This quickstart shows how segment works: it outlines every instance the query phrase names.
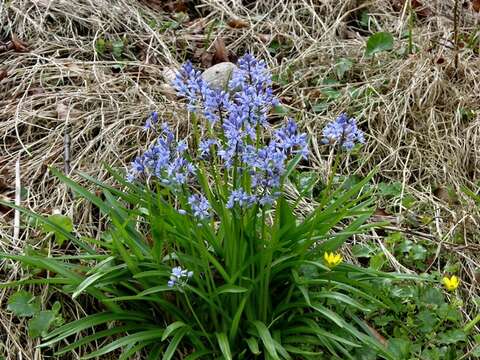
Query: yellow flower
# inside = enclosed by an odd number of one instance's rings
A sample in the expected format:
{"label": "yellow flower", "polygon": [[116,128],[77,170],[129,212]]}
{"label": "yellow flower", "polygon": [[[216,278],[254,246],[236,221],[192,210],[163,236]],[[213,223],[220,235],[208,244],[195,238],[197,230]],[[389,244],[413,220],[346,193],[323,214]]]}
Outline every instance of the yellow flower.
{"label": "yellow flower", "polygon": [[459,285],[460,281],[458,277],[454,275],[449,278],[448,277],[444,277],[443,280],[442,280],[445,287],[448,291],[452,291],[456,290]]}
{"label": "yellow flower", "polygon": [[324,258],[326,263],[328,267],[332,268],[338,265],[342,262],[342,255],[338,253],[336,253],[330,252],[332,253],[325,252],[324,254]]}

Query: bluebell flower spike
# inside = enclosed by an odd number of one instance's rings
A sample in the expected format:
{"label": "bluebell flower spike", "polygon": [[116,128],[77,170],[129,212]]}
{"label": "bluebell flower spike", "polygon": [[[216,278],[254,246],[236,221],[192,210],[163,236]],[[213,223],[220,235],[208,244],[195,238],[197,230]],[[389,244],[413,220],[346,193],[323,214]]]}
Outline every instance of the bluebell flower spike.
{"label": "bluebell flower spike", "polygon": [[348,151],[352,150],[356,143],[360,143],[362,144],[365,142],[364,135],[362,131],[358,129],[356,119],[352,118],[349,118],[347,114],[343,113],[333,121],[326,125],[323,131],[323,137],[322,141],[324,144],[337,145]]}

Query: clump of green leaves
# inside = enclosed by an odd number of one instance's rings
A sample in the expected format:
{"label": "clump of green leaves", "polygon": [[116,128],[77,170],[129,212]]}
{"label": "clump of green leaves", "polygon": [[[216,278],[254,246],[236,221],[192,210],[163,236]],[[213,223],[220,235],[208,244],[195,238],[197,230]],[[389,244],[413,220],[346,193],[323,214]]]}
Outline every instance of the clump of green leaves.
{"label": "clump of green leaves", "polygon": [[28,323],[28,333],[30,337],[35,338],[45,336],[51,328],[63,324],[63,318],[59,313],[61,306],[59,302],[55,302],[50,310],[41,310],[41,306],[40,299],[29,292],[25,291],[18,291],[10,296],[8,301],[7,310],[11,311],[16,316],[20,318],[29,318]]}
{"label": "clump of green leaves", "polygon": [[[64,232],[71,233],[73,230],[73,223],[71,218],[65,215],[57,214],[53,214],[48,217],[48,223],[43,223],[41,226],[44,232],[48,234],[52,234],[55,238],[56,243],[61,246],[67,238]],[[62,229],[64,231],[59,231],[58,228]]]}
{"label": "clump of green leaves", "polygon": [[95,45],[95,51],[97,56],[102,59],[119,61],[118,62],[126,60],[127,56],[127,50],[128,40],[126,37],[119,39],[112,40],[105,38],[101,37],[96,40]]}
{"label": "clump of green leaves", "polygon": [[391,50],[393,49],[394,40],[392,34],[387,32],[377,32],[369,37],[367,41],[366,46],[365,54],[367,57],[371,57],[379,53]]}
{"label": "clump of green leaves", "polygon": [[381,284],[380,291],[393,300],[392,305],[388,310],[383,309],[372,313],[368,317],[377,330],[385,336],[390,337],[389,348],[398,360],[417,359],[441,360],[446,359],[457,359],[464,355],[467,348],[467,335],[462,328],[462,316],[457,303],[446,301],[444,294],[437,286],[426,286],[416,283],[391,284],[387,283]]}

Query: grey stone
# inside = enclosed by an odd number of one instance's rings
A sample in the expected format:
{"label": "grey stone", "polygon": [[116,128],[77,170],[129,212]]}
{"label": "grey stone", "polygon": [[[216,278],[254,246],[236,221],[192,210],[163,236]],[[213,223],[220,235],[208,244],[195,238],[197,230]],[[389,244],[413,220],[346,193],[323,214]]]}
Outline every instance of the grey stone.
{"label": "grey stone", "polygon": [[236,65],[230,62],[222,62],[211,67],[205,70],[202,75],[202,79],[212,88],[225,90],[227,86],[228,82],[231,78],[233,72],[237,67]]}

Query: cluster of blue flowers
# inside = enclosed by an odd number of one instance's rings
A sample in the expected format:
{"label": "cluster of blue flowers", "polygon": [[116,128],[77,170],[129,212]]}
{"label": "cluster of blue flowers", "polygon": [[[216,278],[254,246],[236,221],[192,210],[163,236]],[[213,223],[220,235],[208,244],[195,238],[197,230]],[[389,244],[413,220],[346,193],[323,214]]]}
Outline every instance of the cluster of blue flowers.
{"label": "cluster of blue flowers", "polygon": [[209,203],[205,196],[201,195],[192,195],[188,198],[188,202],[192,210],[194,216],[201,220],[204,220],[210,217],[210,212],[211,208]]}
{"label": "cluster of blue flowers", "polygon": [[283,127],[275,132],[273,137],[267,144],[263,144],[261,139],[257,139],[269,125],[267,121],[268,114],[272,107],[278,104],[278,100],[273,96],[271,76],[264,61],[255,59],[252,55],[246,54],[239,60],[226,89],[212,89],[201,77],[188,61],[180,69],[173,84],[179,95],[186,99],[188,110],[204,116],[208,121],[207,126],[220,131],[223,135],[222,141],[206,138],[199,142],[199,159],[210,158],[213,148],[227,171],[234,167],[239,172],[248,172],[252,178],[250,189],[237,188],[231,192],[227,202],[227,207],[231,208],[235,206],[248,207],[256,203],[263,205],[272,204],[278,195],[277,189],[281,186],[281,177],[285,172],[287,162],[298,153],[304,157],[308,155],[306,134],[299,134],[295,123],[292,119]]}
{"label": "cluster of blue flowers", "polygon": [[[198,133],[205,134],[215,134],[215,138],[204,137],[198,140],[197,161],[213,160],[222,166],[224,172],[238,175],[231,178],[232,189],[227,198],[226,208],[247,208],[254,204],[265,205],[272,205],[279,196],[282,178],[286,171],[288,162],[296,156],[304,158],[308,156],[308,140],[306,134],[298,132],[297,124],[290,118],[285,125],[272,133],[268,141],[263,134],[270,126],[267,121],[268,115],[272,107],[278,104],[271,87],[271,76],[264,61],[255,59],[252,55],[247,54],[240,58],[225,89],[211,88],[189,61],[185,63],[177,73],[173,84],[179,96],[186,100],[188,110],[207,119]],[[176,186],[187,184],[192,175],[196,174],[196,167],[184,157],[188,144],[184,141],[176,142],[173,133],[162,123],[159,137],[156,143],[141,156],[134,160],[128,175],[130,181],[142,177],[147,179],[155,177],[165,184]],[[363,134],[358,128],[355,120],[342,113],[336,120],[328,124],[324,129],[322,142],[326,144],[335,144],[350,151],[356,142],[364,143]],[[192,215],[201,220],[211,217],[211,207],[204,195],[192,195],[187,199]],[[158,128],[158,113],[153,112],[147,120],[146,129]],[[249,174],[248,188],[243,187],[238,183],[243,174]]]}
{"label": "cluster of blue flowers", "polygon": [[[166,124],[162,124],[160,135],[155,144],[148,149],[144,154],[136,158],[132,163],[131,168],[127,176],[127,181],[132,181],[142,176],[148,178],[153,176],[159,179],[163,184],[176,186],[185,184],[190,176],[195,174],[196,170],[192,163],[186,160],[184,156],[187,149],[187,143],[184,141],[176,142],[174,135],[170,130]],[[149,119],[147,124],[150,128],[153,124],[154,114]]]}
{"label": "cluster of blue flowers", "polygon": [[186,269],[181,269],[183,268],[179,266],[177,267],[172,268],[171,272],[170,279],[167,283],[168,287],[181,286],[185,285],[189,279],[193,276],[193,271],[189,271]]}
{"label": "cluster of blue flowers", "polygon": [[358,129],[355,118],[349,118],[347,114],[343,113],[334,121],[330,122],[323,130],[323,137],[322,142],[326,144],[334,144],[339,146],[347,150],[352,150],[356,142],[363,144],[365,141],[363,132]]}

